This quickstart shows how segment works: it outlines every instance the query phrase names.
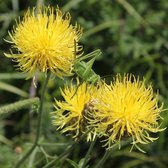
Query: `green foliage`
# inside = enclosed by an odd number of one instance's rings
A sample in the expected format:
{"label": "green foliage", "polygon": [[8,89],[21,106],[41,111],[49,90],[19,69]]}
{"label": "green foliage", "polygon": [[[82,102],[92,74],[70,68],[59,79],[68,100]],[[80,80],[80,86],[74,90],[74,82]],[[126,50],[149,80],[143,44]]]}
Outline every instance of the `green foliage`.
{"label": "green foliage", "polygon": [[17,94],[23,97],[28,97],[28,93],[25,92],[18,88],[3,82],[0,82],[0,89],[2,90],[9,91],[9,92]]}
{"label": "green foliage", "polygon": [[[155,0],[151,1],[141,0],[115,0],[70,0],[58,1],[46,0],[44,4],[54,6],[58,5],[65,11],[69,11],[72,16],[72,22],[78,21],[80,25],[84,28],[84,33],[81,42],[84,47],[85,54],[100,48],[103,54],[94,62],[93,67],[94,71],[101,76],[129,72],[141,77],[145,76],[147,82],[152,82],[155,90],[160,92],[159,100],[164,102],[165,109],[168,105],[168,82],[167,78],[168,70],[168,19],[167,15],[168,7],[168,1],[164,0]],[[53,110],[52,102],[54,102],[54,97],[61,98],[59,88],[66,82],[52,77],[49,83],[44,106],[44,110],[42,125],[42,136],[39,143],[34,152],[24,165],[25,168],[37,168],[46,165],[51,165],[58,168],[82,167],[85,156],[90,146],[84,142],[78,142],[72,146],[71,138],[67,136],[62,135],[52,126],[50,114],[49,112]],[[5,43],[4,39],[9,39],[8,32],[15,23],[15,19],[22,17],[27,8],[31,8],[36,5],[36,1],[0,0],[0,95],[0,113],[4,113],[4,105],[13,102],[17,101],[22,97],[33,97],[42,95],[39,88],[42,84],[42,75],[36,76],[36,81],[24,80],[25,75],[20,73],[16,73],[12,61],[6,58],[3,53],[9,51],[10,46]],[[24,109],[34,102],[30,102],[27,104],[20,104],[19,108],[13,110],[17,113],[12,113],[0,119],[0,168],[7,168],[12,167],[24,154],[33,143],[36,132],[37,122],[37,107],[33,108],[29,108],[26,112]],[[167,130],[159,134],[159,139],[154,143],[142,147],[147,153],[141,153],[135,150],[129,152],[131,146],[125,145],[119,150],[113,149],[103,167],[110,168],[110,167],[121,168],[134,168],[132,167],[143,168],[149,167],[156,168],[166,168],[168,164],[167,156],[168,154],[168,132]],[[104,150],[97,141],[87,163],[93,168],[103,156]],[[168,125],[168,115],[166,109],[163,115],[163,127]],[[21,149],[20,153],[16,151],[16,146]],[[62,155],[63,151],[69,151],[69,153]],[[63,80],[70,81],[69,77]],[[33,85],[35,81],[37,88]],[[31,145],[26,143],[31,141]]]}

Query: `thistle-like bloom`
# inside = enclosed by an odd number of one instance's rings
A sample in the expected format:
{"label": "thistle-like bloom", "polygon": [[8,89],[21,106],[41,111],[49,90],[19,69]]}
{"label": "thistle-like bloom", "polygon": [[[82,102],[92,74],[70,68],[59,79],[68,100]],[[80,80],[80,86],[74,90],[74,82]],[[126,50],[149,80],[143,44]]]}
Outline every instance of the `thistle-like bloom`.
{"label": "thistle-like bloom", "polygon": [[80,84],[77,78],[77,86],[71,83],[70,87],[66,86],[63,91],[61,89],[61,93],[64,99],[64,101],[57,101],[56,99],[56,106],[55,104],[56,111],[52,112],[53,120],[53,124],[63,133],[67,132],[67,133],[72,135],[74,139],[75,138],[79,138],[82,135],[86,133],[87,141],[94,139],[95,135],[94,135],[93,131],[94,130],[90,131],[90,126],[89,126],[87,121],[88,113],[91,113],[92,109],[92,104],[91,106],[90,100],[95,96],[96,92],[96,87],[92,85],[90,85],[84,82]]}
{"label": "thistle-like bloom", "polygon": [[[75,58],[75,47],[78,54],[82,47],[77,44],[80,38],[82,33],[82,29],[78,25],[72,26],[70,23],[71,17],[69,13],[64,14],[57,8],[48,7],[39,10],[36,15],[35,7],[32,11],[28,10],[24,17],[22,21],[19,20],[11,33],[9,33],[11,41],[7,41],[13,44],[14,51],[11,51],[11,54],[4,54],[8,57],[11,58],[18,63],[17,65],[21,71],[29,73],[29,77],[33,76],[36,70],[40,71],[45,72],[49,71],[60,77],[67,75],[71,75],[71,73]],[[76,42],[74,45],[74,40]]]}
{"label": "thistle-like bloom", "polygon": [[145,86],[144,81],[139,81],[139,77],[137,80],[133,75],[128,74],[123,77],[117,75],[113,82],[109,85],[104,83],[99,89],[99,93],[97,99],[98,104],[94,104],[94,108],[96,108],[94,116],[94,120],[91,122],[96,126],[96,130],[99,135],[105,137],[106,144],[109,148],[114,143],[119,142],[123,139],[132,138],[132,144],[135,145],[138,143],[146,144],[156,139],[150,136],[150,133],[154,133],[164,130],[160,128],[158,121],[161,117],[160,114],[162,110],[162,105],[158,108],[158,95],[153,94],[153,90],[151,85]]}

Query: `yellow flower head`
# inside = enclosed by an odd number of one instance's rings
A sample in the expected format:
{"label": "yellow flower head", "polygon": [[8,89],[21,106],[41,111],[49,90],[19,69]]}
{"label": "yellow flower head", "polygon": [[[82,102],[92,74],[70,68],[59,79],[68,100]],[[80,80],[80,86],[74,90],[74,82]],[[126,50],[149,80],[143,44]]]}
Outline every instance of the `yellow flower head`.
{"label": "yellow flower head", "polygon": [[84,82],[81,84],[77,78],[77,82],[78,86],[75,85],[71,83],[71,85],[64,88],[64,89],[61,93],[64,99],[64,101],[56,101],[56,107],[55,105],[56,111],[52,112],[53,120],[53,124],[57,126],[57,129],[61,129],[62,133],[67,132],[73,135],[73,138],[78,138],[83,134],[87,132],[87,141],[92,140],[95,136],[92,131],[89,132],[90,129],[87,120],[88,115],[92,110],[92,105],[90,104],[90,100],[95,96],[96,92],[96,87],[92,85],[90,85]]}
{"label": "yellow flower head", "polygon": [[96,131],[102,136],[106,137],[106,144],[109,148],[114,142],[120,142],[121,139],[132,138],[133,144],[134,146],[138,143],[146,144],[156,139],[157,138],[152,138],[149,134],[150,132],[154,132],[163,131],[159,127],[158,121],[161,117],[160,118],[160,114],[162,110],[162,106],[158,108],[158,95],[155,96],[151,85],[145,86],[144,82],[137,79],[132,75],[126,74],[123,78],[119,75],[117,75],[113,82],[109,85],[105,84],[105,83],[100,87],[98,96],[97,98],[99,103],[95,104],[96,109],[95,114],[95,119],[92,123],[96,123]]}
{"label": "yellow flower head", "polygon": [[[77,54],[82,48],[78,46],[78,42],[82,33],[82,29],[78,25],[72,26],[70,23],[71,17],[69,13],[64,14],[57,8],[47,7],[39,10],[36,15],[35,8],[32,11],[28,10],[24,17],[22,21],[19,20],[11,33],[9,33],[11,39],[10,43],[12,43],[16,53],[15,55],[11,50],[11,54],[5,54],[6,56],[14,59],[18,64],[17,66],[20,67],[21,71],[29,73],[29,77],[33,76],[36,70],[39,70],[43,72],[50,71],[60,77],[71,74],[72,67],[75,59],[74,48],[76,48]],[[76,41],[75,46],[74,45],[74,41]]]}

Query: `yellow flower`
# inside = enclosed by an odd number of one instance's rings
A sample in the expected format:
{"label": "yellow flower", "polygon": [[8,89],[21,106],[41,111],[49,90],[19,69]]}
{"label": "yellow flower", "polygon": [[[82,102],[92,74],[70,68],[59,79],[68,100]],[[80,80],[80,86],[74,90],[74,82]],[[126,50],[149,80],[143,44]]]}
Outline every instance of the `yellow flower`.
{"label": "yellow flower", "polygon": [[[75,47],[78,54],[82,47],[77,44],[80,38],[82,33],[82,29],[78,25],[72,26],[70,23],[71,17],[69,13],[64,14],[57,8],[47,7],[39,10],[36,15],[35,8],[32,11],[28,10],[24,17],[22,21],[19,20],[11,33],[9,33],[11,41],[7,41],[13,44],[14,51],[11,51],[11,54],[5,54],[6,56],[14,59],[18,64],[17,66],[20,67],[20,70],[29,74],[29,77],[33,76],[36,70],[39,70],[43,72],[51,71],[51,72],[60,77],[67,75],[71,75],[72,68],[75,58],[74,49]],[[74,40],[75,42],[76,48],[74,45]]]}
{"label": "yellow flower", "polygon": [[93,105],[96,109],[94,115],[94,119],[91,123],[95,124],[97,133],[101,136],[104,136],[106,140],[105,146],[111,147],[112,143],[119,142],[120,145],[120,140],[127,138],[132,138],[132,144],[135,145],[138,143],[146,144],[156,139],[150,136],[150,132],[155,133],[165,129],[160,129],[160,126],[158,122],[160,118],[160,114],[162,110],[162,106],[158,108],[158,95],[155,96],[151,85],[145,86],[144,81],[139,81],[139,77],[137,80],[133,75],[126,74],[123,78],[119,75],[117,75],[113,82],[109,85],[104,83],[100,86],[99,93],[97,97],[98,103]]}
{"label": "yellow flower", "polygon": [[55,105],[56,111],[52,112],[53,120],[53,124],[58,127],[56,129],[60,129],[62,133],[66,132],[72,135],[74,139],[75,138],[79,138],[82,135],[87,132],[87,141],[94,139],[95,135],[93,134],[93,130],[89,132],[90,127],[89,126],[87,120],[89,114],[87,113],[91,113],[92,109],[92,105],[90,104],[90,100],[95,96],[96,92],[96,87],[92,85],[90,85],[84,82],[80,84],[78,78],[77,81],[77,86],[71,83],[70,87],[65,87],[63,91],[61,89],[61,93],[64,99],[64,101],[57,101],[56,99],[56,107]]}

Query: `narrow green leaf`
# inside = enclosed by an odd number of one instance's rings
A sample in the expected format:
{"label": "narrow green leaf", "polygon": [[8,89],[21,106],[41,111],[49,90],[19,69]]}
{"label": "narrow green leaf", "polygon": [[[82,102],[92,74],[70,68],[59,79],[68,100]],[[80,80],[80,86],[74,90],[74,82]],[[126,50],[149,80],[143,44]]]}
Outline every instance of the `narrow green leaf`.
{"label": "narrow green leaf", "polygon": [[78,164],[72,160],[68,159],[65,159],[75,168],[79,168]]}
{"label": "narrow green leaf", "polygon": [[9,146],[12,146],[13,145],[12,141],[8,140],[7,138],[2,135],[0,135],[0,142],[1,142]]}
{"label": "narrow green leaf", "polygon": [[62,10],[66,12],[67,11],[68,11],[73,7],[77,5],[79,3],[83,1],[81,0],[73,0],[69,1],[64,5]]}
{"label": "narrow green leaf", "polygon": [[119,26],[123,24],[123,20],[111,20],[113,21],[108,21],[100,24],[96,26],[91,29],[87,30],[82,37],[83,38],[89,37],[90,36],[103,30],[113,26],[114,27],[115,26]]}
{"label": "narrow green leaf", "polygon": [[18,0],[12,0],[12,6],[14,11],[18,11],[19,9],[19,4]]}
{"label": "narrow green leaf", "polygon": [[23,73],[0,73],[0,80],[4,80],[13,79],[23,79],[27,77],[27,75]]}
{"label": "narrow green leaf", "polygon": [[6,83],[2,82],[0,82],[0,89],[3,90],[16,94],[23,97],[28,97],[28,93],[27,93],[24,91],[16,87]]}

